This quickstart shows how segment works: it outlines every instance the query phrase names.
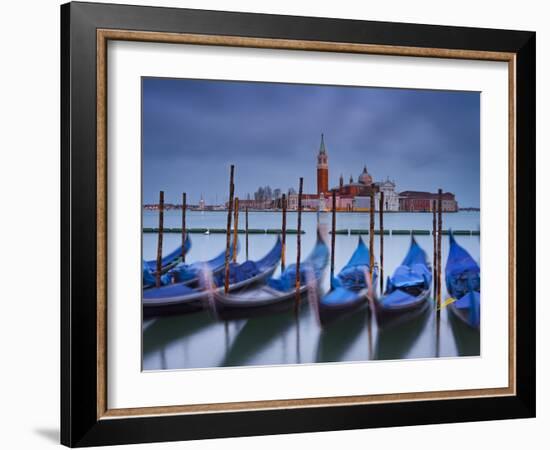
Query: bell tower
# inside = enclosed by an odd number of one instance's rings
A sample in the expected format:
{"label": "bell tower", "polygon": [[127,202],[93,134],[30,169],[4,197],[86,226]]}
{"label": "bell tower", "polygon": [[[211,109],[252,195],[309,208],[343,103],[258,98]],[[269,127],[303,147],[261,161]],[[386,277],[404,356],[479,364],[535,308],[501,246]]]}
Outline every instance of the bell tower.
{"label": "bell tower", "polygon": [[321,134],[321,141],[319,151],[317,158],[317,195],[328,192],[328,157],[324,141],[324,136],[325,135]]}

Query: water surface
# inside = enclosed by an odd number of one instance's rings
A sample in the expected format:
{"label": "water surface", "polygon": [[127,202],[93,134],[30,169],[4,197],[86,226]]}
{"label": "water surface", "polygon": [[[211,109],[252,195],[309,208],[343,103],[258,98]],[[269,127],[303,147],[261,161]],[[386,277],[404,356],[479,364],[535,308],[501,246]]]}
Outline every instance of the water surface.
{"label": "water surface", "polygon": [[[446,310],[442,311],[438,334],[436,329],[435,312],[431,310],[406,324],[386,330],[378,330],[376,323],[366,309],[324,329],[320,328],[306,301],[298,317],[291,313],[237,321],[217,322],[206,312],[145,320],[143,326],[143,370],[183,369],[231,366],[377,360],[462,356],[479,355],[479,334],[448,316]],[[223,251],[225,244],[225,234],[190,234],[192,247],[187,256],[187,262],[207,260]],[[383,226],[387,229],[432,229],[432,217],[431,213],[386,213]],[[403,259],[410,244],[410,236],[386,236],[384,238],[384,275],[390,275]],[[331,218],[329,214],[303,213],[302,226],[306,233],[302,237],[302,256],[306,256],[315,243],[317,224],[326,236]],[[203,212],[193,211],[187,213],[187,227],[192,228],[225,228],[227,219],[226,212]],[[480,230],[479,212],[443,213],[443,228]],[[344,266],[356,247],[358,235],[336,235],[335,268],[336,274]],[[370,220],[368,213],[337,213],[337,229],[368,229]],[[276,239],[276,235],[249,235],[249,259],[258,259],[270,250]],[[281,214],[272,212],[250,212],[249,217],[249,228],[281,228]],[[479,236],[456,236],[457,241],[479,262],[480,247]],[[155,259],[158,236],[145,233],[143,237],[143,259]],[[165,211],[165,227],[181,227],[181,211]],[[164,254],[180,245],[181,236],[177,234],[164,234]],[[296,257],[296,235],[287,235],[287,264],[294,262]],[[425,250],[431,263],[433,257],[432,236],[416,236],[416,240]],[[143,227],[156,227],[158,223],[158,212],[144,211]],[[448,236],[442,238],[442,266],[444,271],[448,250]],[[238,262],[245,261],[244,235],[240,234]],[[287,228],[296,228],[297,213],[290,212],[287,218]],[[380,236],[375,236],[375,259],[379,262]],[[328,290],[330,277],[324,276],[323,287]],[[443,278],[442,299],[448,298]],[[239,228],[244,228],[244,217],[240,217]],[[369,237],[363,236],[367,245]]]}

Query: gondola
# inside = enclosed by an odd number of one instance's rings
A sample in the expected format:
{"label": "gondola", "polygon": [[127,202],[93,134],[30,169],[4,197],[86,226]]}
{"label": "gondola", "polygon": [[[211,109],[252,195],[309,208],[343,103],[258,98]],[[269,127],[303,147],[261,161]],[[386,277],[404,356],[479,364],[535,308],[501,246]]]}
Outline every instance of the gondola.
{"label": "gondola", "polygon": [[[348,262],[336,277],[332,278],[331,289],[327,294],[320,298],[317,304],[319,320],[321,325],[325,326],[339,318],[353,313],[367,304],[369,297],[369,289],[366,275],[369,271],[370,259],[370,253],[362,238],[359,237],[358,244],[356,249]],[[372,286],[371,298],[375,295],[374,290],[376,286],[377,272],[377,267],[375,266],[372,273]]]}
{"label": "gondola", "polygon": [[[182,259],[182,244],[161,259],[161,274],[166,272],[178,264]],[[144,261],[144,268],[146,267],[148,269],[154,274],[157,269],[157,260],[150,260],[148,261]],[[191,242],[187,234],[184,244],[184,251],[186,255],[191,247]]]}
{"label": "gondola", "polygon": [[[150,270],[149,266],[146,261],[142,261],[142,284],[144,289],[146,289],[152,287],[156,285],[156,277],[154,273]],[[161,284],[168,284],[166,278],[164,281],[161,275]]]}
{"label": "gondola", "polygon": [[288,266],[278,278],[269,278],[266,284],[234,294],[225,294],[221,289],[214,293],[211,308],[215,316],[223,320],[247,318],[286,311],[293,307],[296,300],[296,296],[304,294],[312,282],[315,286],[321,278],[328,261],[328,247],[318,233],[316,244],[311,253],[300,265],[300,284],[299,293],[296,292],[296,264]]}
{"label": "gondola", "polygon": [[412,237],[410,247],[407,254],[392,276],[387,279],[386,291],[382,297],[373,302],[376,319],[379,327],[394,325],[408,321],[417,316],[430,307],[430,291],[432,275],[425,251],[419,246],[414,237]]}
{"label": "gondola", "polygon": [[450,248],[445,271],[445,275],[447,290],[449,294],[454,300],[448,307],[449,311],[471,328],[479,330],[480,322],[480,270],[479,266],[466,250],[457,243],[451,231],[449,236],[450,242]]}
{"label": "gondola", "polygon": [[[202,262],[196,262],[189,264],[181,262],[169,270],[165,273],[161,275],[160,281],[162,286],[174,283],[182,283],[191,287],[197,287],[199,283],[201,270],[207,267],[212,273],[217,274],[221,272],[224,268],[225,254],[225,250],[218,255],[210,260]],[[143,261],[143,289],[154,287],[156,283],[156,278],[154,272],[150,270],[147,263]],[[229,258],[233,257],[233,245],[231,245]],[[236,253],[238,253],[240,247],[237,239]]]}
{"label": "gondola", "polygon": [[[206,281],[203,286],[193,287],[180,283],[144,290],[142,303],[144,317],[177,313],[193,312],[203,309],[204,303],[215,293],[224,289],[225,279],[225,273],[220,273],[215,276],[208,276],[208,268],[204,267],[203,275]],[[229,291],[236,291],[263,281],[271,276],[276,269],[281,256],[282,245],[279,237],[272,249],[262,258],[257,261],[246,261],[241,264],[230,263],[230,270]]]}
{"label": "gondola", "polygon": [[[224,270],[225,264],[225,249],[217,256],[205,262],[197,262],[190,264],[180,263],[165,274],[170,278],[170,281],[177,283],[183,283],[189,286],[196,286],[199,284],[201,271],[206,266],[213,275],[218,275]],[[230,248],[229,258],[233,259],[233,246],[231,243]],[[240,247],[239,242],[237,239],[235,253],[238,254]]]}

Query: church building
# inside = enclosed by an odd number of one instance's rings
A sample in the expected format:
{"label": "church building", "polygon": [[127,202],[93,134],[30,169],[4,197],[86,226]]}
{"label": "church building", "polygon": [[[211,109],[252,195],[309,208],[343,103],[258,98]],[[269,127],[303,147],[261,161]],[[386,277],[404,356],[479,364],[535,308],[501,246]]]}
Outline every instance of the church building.
{"label": "church building", "polygon": [[329,191],[328,184],[328,157],[324,141],[324,136],[325,135],[321,134],[321,142],[318,156],[317,157],[317,195],[325,194]]}
{"label": "church building", "polygon": [[[371,193],[374,197],[375,203],[374,207],[377,211],[379,207],[380,192],[384,192],[384,211],[399,211],[399,199],[395,189],[395,182],[388,180],[375,183],[365,164],[356,181],[351,175],[348,183],[344,183],[344,176],[340,174],[338,187],[329,188],[329,168],[328,153],[323,133],[321,136],[321,140],[317,157],[317,192],[313,194],[303,194],[302,203],[305,210],[330,210],[332,205],[332,191],[336,191],[336,208],[340,211],[369,211],[371,207],[370,202]],[[288,207],[292,210],[297,208],[297,194],[288,194]]]}
{"label": "church building", "polygon": [[329,188],[329,177],[328,154],[324,139],[324,134],[321,134],[321,141],[317,158],[317,195],[320,196],[322,194],[327,197],[332,195],[332,190],[336,188],[337,195],[346,196],[368,196],[372,192],[377,192],[376,186],[373,182],[373,178],[368,172],[366,165],[364,167],[356,182],[353,181],[353,176],[350,176],[349,183],[344,184],[343,175],[340,175],[339,186],[332,189]]}

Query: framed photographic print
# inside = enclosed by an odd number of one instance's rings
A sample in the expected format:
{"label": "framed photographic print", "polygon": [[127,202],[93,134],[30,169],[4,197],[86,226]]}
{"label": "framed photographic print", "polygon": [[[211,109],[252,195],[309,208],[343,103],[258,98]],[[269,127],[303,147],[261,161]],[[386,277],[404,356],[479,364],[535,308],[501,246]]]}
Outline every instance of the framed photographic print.
{"label": "framed photographic print", "polygon": [[61,7],[62,139],[62,443],[69,447],[530,417],[535,415],[535,262],[532,250],[535,246],[535,33],[528,32],[69,2]]}

